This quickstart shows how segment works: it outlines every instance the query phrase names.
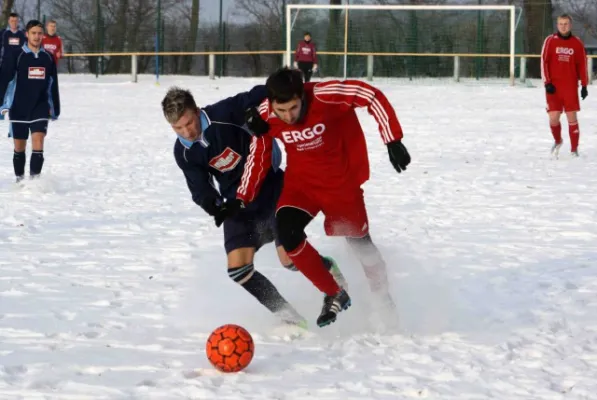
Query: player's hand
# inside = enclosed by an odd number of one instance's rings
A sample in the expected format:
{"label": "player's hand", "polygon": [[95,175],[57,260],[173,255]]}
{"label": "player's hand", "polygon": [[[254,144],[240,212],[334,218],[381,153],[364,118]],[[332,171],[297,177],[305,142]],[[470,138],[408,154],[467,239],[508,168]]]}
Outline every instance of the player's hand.
{"label": "player's hand", "polygon": [[269,125],[266,121],[262,119],[257,107],[253,107],[245,110],[245,121],[249,130],[251,130],[255,136],[260,137],[267,133],[269,130]]}
{"label": "player's hand", "polygon": [[317,72],[318,68],[318,65],[316,64],[314,64],[312,70],[313,72]]}
{"label": "player's hand", "polygon": [[295,62],[293,62],[293,66],[296,70],[298,68],[298,64],[295,60]]}
{"label": "player's hand", "polygon": [[399,139],[398,141],[391,142],[387,144],[388,152],[390,160],[392,164],[398,173],[404,171],[411,161],[411,158],[406,148]]}
{"label": "player's hand", "polygon": [[551,83],[547,83],[546,85],[545,83],[545,89],[548,94],[553,94],[557,91],[556,90],[555,86]]}
{"label": "player's hand", "polygon": [[588,91],[586,86],[582,86],[581,91],[581,97],[583,101],[588,95]]}
{"label": "player's hand", "polygon": [[236,216],[241,210],[245,208],[244,202],[239,199],[233,199],[235,200],[228,201],[222,204],[219,210],[214,217],[216,226],[220,227],[225,220],[232,217]]}

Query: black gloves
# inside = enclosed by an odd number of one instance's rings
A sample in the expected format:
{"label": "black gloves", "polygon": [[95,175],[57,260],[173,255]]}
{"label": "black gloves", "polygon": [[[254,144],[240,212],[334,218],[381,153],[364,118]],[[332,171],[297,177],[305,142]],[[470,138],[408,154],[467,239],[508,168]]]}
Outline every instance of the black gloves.
{"label": "black gloves", "polygon": [[581,97],[583,101],[588,95],[588,91],[586,86],[582,86],[580,94],[581,94]]}
{"label": "black gloves", "polygon": [[399,140],[392,142],[388,143],[387,146],[389,157],[392,164],[398,173],[400,173],[405,170],[407,166],[410,162],[411,158],[405,146]]}
{"label": "black gloves", "polygon": [[557,91],[556,90],[555,86],[551,83],[547,83],[546,85],[545,83],[545,89],[548,94],[553,94]]}
{"label": "black gloves", "polygon": [[249,130],[251,130],[255,136],[260,137],[267,133],[269,130],[269,125],[266,121],[262,119],[257,107],[253,107],[245,110],[245,121]]}
{"label": "black gloves", "polygon": [[241,210],[245,208],[243,201],[239,199],[233,199],[235,200],[228,201],[222,204],[219,209],[214,215],[214,218],[216,226],[219,227],[221,226],[225,219],[233,217],[238,214]]}

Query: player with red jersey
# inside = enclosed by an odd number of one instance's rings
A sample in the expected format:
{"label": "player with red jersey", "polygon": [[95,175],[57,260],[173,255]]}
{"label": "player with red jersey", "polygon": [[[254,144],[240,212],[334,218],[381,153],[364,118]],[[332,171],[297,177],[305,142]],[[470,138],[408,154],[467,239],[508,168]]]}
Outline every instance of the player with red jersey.
{"label": "player with red jersey", "polygon": [[581,39],[571,33],[572,21],[569,15],[564,14],[558,17],[557,22],[558,31],[545,39],[541,54],[541,66],[542,78],[545,86],[550,127],[555,142],[551,151],[557,156],[562,143],[560,118],[563,110],[566,114],[569,127],[569,133],[571,144],[571,155],[578,157],[579,131],[577,113],[580,109],[578,90],[579,79],[582,87],[580,93],[583,100],[588,96],[587,86],[588,82],[587,59],[584,45]]}
{"label": "player with red jersey", "polygon": [[63,46],[62,39],[56,33],[56,21],[50,19],[46,24],[46,32],[42,39],[42,46],[44,50],[52,55],[55,62],[57,65],[59,60],[63,57]]}
{"label": "player with red jersey", "polygon": [[370,172],[365,137],[355,111],[359,107],[365,107],[377,122],[392,163],[398,172],[405,170],[410,161],[410,156],[402,143],[402,130],[393,108],[381,91],[361,81],[353,80],[303,83],[300,71],[284,68],[269,76],[266,85],[269,97],[257,108],[247,112],[247,125],[255,134],[241,183],[236,191],[239,208],[255,199],[269,167],[268,163],[275,137],[284,143],[287,156],[286,174],[282,193],[277,205],[276,220],[281,243],[296,267],[325,295],[323,308],[317,322],[320,327],[334,322],[338,313],[350,306],[350,298],[345,289],[339,286],[322,262],[319,254],[306,239],[305,228],[320,211],[326,216],[324,224],[326,234],[332,236],[345,236],[363,266],[371,288],[381,306],[395,309],[389,292],[385,262],[370,236],[368,219],[361,185],[369,179]]}

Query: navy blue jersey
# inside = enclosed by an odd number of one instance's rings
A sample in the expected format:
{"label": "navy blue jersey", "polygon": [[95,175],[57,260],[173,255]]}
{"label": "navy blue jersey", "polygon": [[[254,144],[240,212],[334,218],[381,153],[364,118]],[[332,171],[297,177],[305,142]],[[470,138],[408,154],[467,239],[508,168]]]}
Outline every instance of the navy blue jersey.
{"label": "navy blue jersey", "polygon": [[[210,215],[214,214],[217,204],[221,203],[223,199],[232,200],[236,198],[236,191],[241,179],[247,157],[250,153],[251,133],[246,127],[244,119],[245,110],[250,107],[257,107],[266,97],[266,89],[264,85],[259,85],[247,92],[243,92],[214,104],[201,108],[198,115],[201,125],[202,133],[197,141],[191,142],[179,136],[174,145],[174,155],[177,163],[183,172],[194,202],[199,205]],[[273,172],[279,168],[281,160],[281,150],[276,146],[273,153],[272,162]]]}
{"label": "navy blue jersey", "polygon": [[1,110],[9,109],[10,120],[31,121],[42,119],[56,119],[60,114],[60,103],[56,67],[52,56],[41,48],[37,53],[32,51],[27,45],[23,45],[20,53],[14,58],[6,58],[0,72],[0,98],[2,102]]}
{"label": "navy blue jersey", "polygon": [[14,32],[8,27],[0,31],[0,65],[5,57],[16,57],[20,52],[22,46],[26,43],[26,39],[25,32],[21,30]]}

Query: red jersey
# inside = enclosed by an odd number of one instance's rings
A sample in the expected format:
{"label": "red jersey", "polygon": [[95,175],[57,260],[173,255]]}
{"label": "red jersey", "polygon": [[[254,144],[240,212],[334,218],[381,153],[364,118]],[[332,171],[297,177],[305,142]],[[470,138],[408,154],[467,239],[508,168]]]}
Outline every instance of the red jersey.
{"label": "red jersey", "polygon": [[299,43],[295,52],[295,56],[294,60],[297,62],[311,62],[317,65],[317,58],[315,45],[312,41],[308,42],[303,40],[299,42]]}
{"label": "red jersey", "polygon": [[369,164],[365,137],[355,111],[356,107],[366,107],[377,123],[384,143],[388,143],[402,138],[402,129],[392,106],[381,91],[362,81],[352,80],[339,81],[335,80],[317,83],[305,83],[304,94],[306,111],[300,122],[290,125],[277,118],[267,99],[259,106],[261,117],[271,125],[268,133],[261,137],[253,137],[241,182],[237,190],[237,197],[247,203],[252,201],[257,194],[271,164],[271,155],[274,138],[281,140],[284,144],[287,155],[285,177],[285,185],[296,185],[306,192],[313,190],[340,193],[346,188],[357,188],[369,179]]}
{"label": "red jersey", "polygon": [[55,63],[57,64],[59,59],[61,59],[63,55],[63,48],[62,39],[57,35],[49,36],[51,35],[44,35],[42,39],[42,48],[53,56]]}
{"label": "red jersey", "polygon": [[547,37],[544,42],[541,54],[541,70],[542,78],[544,83],[552,83],[556,86],[564,84],[573,87],[577,87],[580,79],[582,87],[588,85],[587,62],[586,52],[582,41],[577,37],[573,35],[565,38],[556,33]]}

